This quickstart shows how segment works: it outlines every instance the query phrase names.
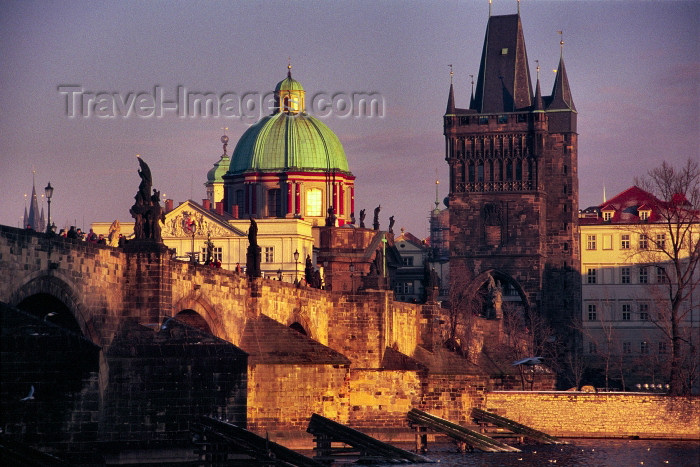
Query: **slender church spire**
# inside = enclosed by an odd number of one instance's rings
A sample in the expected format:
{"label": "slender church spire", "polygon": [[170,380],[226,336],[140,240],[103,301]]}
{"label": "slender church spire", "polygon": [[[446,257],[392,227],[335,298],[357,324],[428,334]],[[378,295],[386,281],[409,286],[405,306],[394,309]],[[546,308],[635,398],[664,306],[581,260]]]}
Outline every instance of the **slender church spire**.
{"label": "slender church spire", "polygon": [[446,111],[446,115],[454,115],[455,113],[454,91],[453,88],[453,67],[450,63],[450,86]]}
{"label": "slender church spire", "polygon": [[558,33],[561,37],[560,42],[560,58],[558,68],[557,68],[555,81],[548,110],[569,110],[576,111],[572,96],[564,63],[563,52],[563,47],[564,43],[563,38],[563,31],[558,31]]}
{"label": "slender church spire", "polygon": [[544,111],[544,102],[541,94],[540,83],[539,74],[540,76],[540,71],[539,60],[534,60],[537,64],[536,71],[537,71],[536,86],[533,111],[542,112]]}
{"label": "slender church spire", "polygon": [[35,187],[35,177],[36,171],[32,169],[32,175],[33,179],[32,184],[32,191],[28,216],[26,213],[26,206],[25,211],[24,227],[34,229],[32,230],[43,232],[45,227],[43,224],[43,214],[40,214],[39,210],[38,199]]}

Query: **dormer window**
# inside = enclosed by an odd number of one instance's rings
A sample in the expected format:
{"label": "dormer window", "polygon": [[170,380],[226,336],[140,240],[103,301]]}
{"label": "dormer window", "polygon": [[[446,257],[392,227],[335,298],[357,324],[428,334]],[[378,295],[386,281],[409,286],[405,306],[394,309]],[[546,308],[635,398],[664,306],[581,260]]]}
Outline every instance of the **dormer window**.
{"label": "dormer window", "polygon": [[650,215],[651,212],[648,210],[640,210],[639,213],[639,219],[645,221],[649,219]]}
{"label": "dormer window", "polygon": [[611,220],[613,216],[613,212],[611,211],[604,211],[603,214],[603,220],[605,221],[609,221]]}

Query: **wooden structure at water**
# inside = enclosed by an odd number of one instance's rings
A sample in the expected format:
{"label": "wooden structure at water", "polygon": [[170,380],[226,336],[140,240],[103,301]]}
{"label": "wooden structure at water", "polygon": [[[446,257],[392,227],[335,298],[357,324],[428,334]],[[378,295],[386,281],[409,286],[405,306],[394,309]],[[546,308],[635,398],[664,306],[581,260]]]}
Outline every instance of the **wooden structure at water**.
{"label": "wooden structure at water", "polygon": [[427,431],[430,430],[446,435],[453,439],[459,445],[461,450],[466,450],[467,446],[471,448],[487,452],[521,452],[516,448],[478,432],[420,410],[416,409],[411,409],[407,415],[408,420],[410,424],[416,431],[416,449],[420,452],[427,452]]}
{"label": "wooden structure at water", "polygon": [[471,413],[471,417],[477,424],[481,426],[483,431],[487,431],[490,426],[495,426],[501,429],[508,430],[509,434],[527,438],[543,444],[566,444],[557,438],[532,428],[496,414],[477,408],[472,408]]}
{"label": "wooden structure at water", "polygon": [[316,414],[313,414],[309,422],[307,432],[313,434],[316,445],[314,460],[330,464],[343,459],[356,458],[358,463],[390,463],[394,464],[401,463],[432,463],[435,462],[421,455],[404,450],[378,440],[358,431]]}
{"label": "wooden structure at water", "polygon": [[240,427],[211,417],[202,417],[199,422],[192,429],[194,442],[198,447],[196,453],[200,455],[200,462],[196,465],[205,466],[244,466],[325,467],[325,465]]}

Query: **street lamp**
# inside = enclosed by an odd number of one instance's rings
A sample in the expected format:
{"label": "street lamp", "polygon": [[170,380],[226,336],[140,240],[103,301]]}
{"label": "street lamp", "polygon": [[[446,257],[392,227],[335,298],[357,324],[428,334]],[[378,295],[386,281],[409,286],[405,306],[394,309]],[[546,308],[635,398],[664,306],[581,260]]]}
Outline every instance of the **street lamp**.
{"label": "street lamp", "polygon": [[295,283],[298,283],[298,264],[299,254],[298,249],[295,249],[295,251],[293,254],[293,255],[295,262]]}
{"label": "street lamp", "polygon": [[48,218],[46,232],[49,233],[51,232],[51,217],[50,208],[51,198],[53,194],[54,189],[49,182],[47,186],[45,188],[45,195],[47,199],[48,207]]}

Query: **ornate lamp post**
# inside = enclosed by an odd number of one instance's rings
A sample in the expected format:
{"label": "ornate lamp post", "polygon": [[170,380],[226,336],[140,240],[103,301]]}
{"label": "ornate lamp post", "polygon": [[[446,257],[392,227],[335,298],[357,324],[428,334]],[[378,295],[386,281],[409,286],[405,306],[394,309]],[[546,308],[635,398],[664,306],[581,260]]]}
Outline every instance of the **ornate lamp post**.
{"label": "ornate lamp post", "polygon": [[47,186],[45,188],[45,195],[47,199],[48,207],[48,217],[46,231],[48,233],[52,232],[51,225],[51,217],[50,208],[51,198],[53,194],[54,189],[49,182]]}
{"label": "ornate lamp post", "polygon": [[299,254],[298,249],[295,249],[295,251],[293,254],[293,255],[295,262],[295,283],[298,283],[298,264]]}

